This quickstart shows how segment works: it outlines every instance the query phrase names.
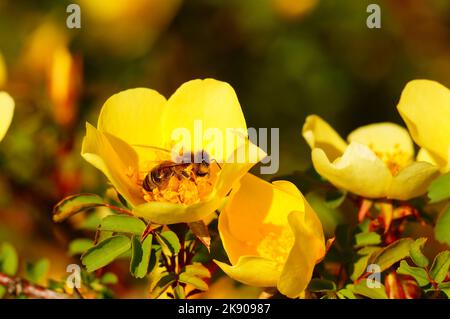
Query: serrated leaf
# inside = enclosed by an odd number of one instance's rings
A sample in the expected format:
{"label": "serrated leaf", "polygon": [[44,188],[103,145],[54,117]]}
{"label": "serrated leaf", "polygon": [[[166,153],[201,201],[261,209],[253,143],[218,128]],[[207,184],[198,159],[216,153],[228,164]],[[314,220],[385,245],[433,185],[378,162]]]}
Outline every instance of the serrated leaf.
{"label": "serrated leaf", "polygon": [[193,222],[188,224],[190,229],[195,236],[200,240],[200,242],[204,244],[208,251],[209,252],[210,251],[211,239],[208,229],[207,225],[202,221],[196,221],[198,222]]}
{"label": "serrated leaf", "polygon": [[413,277],[421,287],[423,287],[429,284],[428,274],[427,273],[423,268],[410,266],[407,262],[403,260],[398,268],[397,271],[398,274],[409,275]]}
{"label": "serrated leaf", "polygon": [[440,242],[443,243],[450,245],[450,205],[447,209],[442,212],[436,222],[436,224],[434,230],[436,239]]}
{"label": "serrated leaf", "polygon": [[100,282],[101,284],[108,285],[112,285],[117,284],[118,280],[118,278],[114,273],[108,272],[101,277]]}
{"label": "serrated leaf", "polygon": [[428,196],[430,199],[430,203],[435,203],[450,198],[450,172],[449,174],[443,175],[434,180],[429,187],[428,192]]}
{"label": "serrated leaf", "polygon": [[378,288],[370,288],[367,283],[367,279],[363,279],[362,281],[357,284],[354,285],[353,290],[354,294],[360,295],[371,299],[388,299],[384,285],[380,284],[379,282],[380,287]]}
{"label": "serrated leaf", "polygon": [[376,264],[381,268],[381,272],[387,269],[397,262],[409,256],[410,247],[414,241],[408,237],[404,239],[400,239],[377,252],[371,257],[369,263],[372,264]]}
{"label": "serrated leaf", "polygon": [[87,251],[90,248],[94,245],[92,240],[84,238],[80,238],[74,240],[70,242],[69,247],[69,253],[71,256],[80,255]]}
{"label": "serrated leaf", "polygon": [[84,210],[106,205],[102,198],[95,194],[79,194],[77,195],[73,195],[65,198],[55,205],[53,211],[53,221],[58,223],[63,221],[68,218]]}
{"label": "serrated leaf", "polygon": [[137,236],[133,236],[132,241],[132,255],[130,265],[130,273],[136,278],[143,278],[147,275],[151,256],[152,243],[153,237],[152,235],[148,235],[142,243]]}
{"label": "serrated leaf", "polygon": [[155,299],[159,297],[163,292],[167,290],[167,289],[171,284],[175,282],[177,276],[173,273],[163,273],[157,283],[154,287],[150,293],[150,297],[151,299]]}
{"label": "serrated leaf", "polygon": [[82,257],[82,263],[86,268],[88,272],[92,272],[105,266],[124,253],[128,251],[131,247],[131,242],[129,238],[125,236],[119,235],[121,236],[113,236],[106,239],[102,241],[98,244],[85,252]]}
{"label": "serrated leaf", "polygon": [[329,280],[314,278],[310,280],[310,282],[307,289],[310,291],[315,292],[325,292],[334,291],[336,290],[336,286],[334,282]]}
{"label": "serrated leaf", "polygon": [[430,271],[430,275],[436,283],[441,283],[446,277],[449,270],[450,262],[450,251],[443,251],[436,256],[431,267]]}
{"label": "serrated leaf", "polygon": [[9,276],[13,276],[16,275],[18,267],[18,257],[17,253],[15,249],[10,243],[5,242],[1,244],[0,249],[0,272],[2,272]]}
{"label": "serrated leaf", "polygon": [[109,215],[102,219],[100,226],[102,231],[109,231],[119,233],[128,233],[138,235],[142,234],[146,227],[145,223],[137,217],[118,215]]}
{"label": "serrated leaf", "polygon": [[374,232],[362,232],[364,233],[359,233],[355,235],[355,240],[356,242],[355,247],[357,248],[365,246],[372,246],[377,245],[381,243],[381,237],[378,233]]}
{"label": "serrated leaf", "polygon": [[210,270],[200,263],[193,263],[195,264],[187,265],[183,271],[190,275],[196,276],[202,278],[210,278],[211,276]]}
{"label": "serrated leaf", "polygon": [[170,231],[166,231],[159,233],[155,233],[156,238],[158,242],[161,246],[162,251],[165,255],[170,256],[177,255],[181,249],[181,245],[178,237],[174,232]]}
{"label": "serrated leaf", "polygon": [[416,265],[423,268],[427,267],[429,265],[429,261],[427,257],[422,253],[423,246],[424,246],[427,240],[427,238],[419,238],[411,245],[410,252],[410,256],[415,265]]}
{"label": "serrated leaf", "polygon": [[37,284],[42,282],[45,278],[49,270],[50,263],[48,259],[43,258],[34,263],[28,262],[26,263],[25,272],[25,278],[31,282],[35,283]]}
{"label": "serrated leaf", "polygon": [[196,276],[188,274],[189,273],[184,272],[179,275],[179,281],[183,283],[191,285],[197,289],[204,291],[208,290],[208,286],[206,282],[200,278]]}

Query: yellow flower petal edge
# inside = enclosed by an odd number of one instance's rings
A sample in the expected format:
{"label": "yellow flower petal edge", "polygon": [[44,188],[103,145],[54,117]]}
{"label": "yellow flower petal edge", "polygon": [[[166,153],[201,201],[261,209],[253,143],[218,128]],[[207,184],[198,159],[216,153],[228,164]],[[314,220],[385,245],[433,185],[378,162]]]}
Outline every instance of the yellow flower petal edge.
{"label": "yellow flower petal edge", "polygon": [[400,100],[397,106],[399,112],[405,122],[414,141],[420,146],[439,158],[441,162],[448,163],[448,149],[450,145],[450,90],[443,85],[437,82],[429,80],[413,80],[408,83],[402,92]]}
{"label": "yellow flower petal edge", "polygon": [[311,149],[316,148],[321,148],[326,153],[328,158],[332,161],[343,154],[347,146],[347,144],[333,128],[325,121],[320,117],[316,115],[309,115],[306,119],[302,129],[302,134],[307,142]]}
{"label": "yellow flower petal edge", "polygon": [[365,145],[353,142],[348,147],[342,157],[338,158],[335,162],[331,163],[323,150],[318,148],[312,150],[312,160],[315,170],[322,176],[326,178],[333,184],[338,187],[362,196],[372,198],[376,198],[385,197],[389,186],[392,180],[392,176],[389,170],[381,159],[380,159]]}
{"label": "yellow flower petal edge", "polygon": [[348,143],[357,142],[369,146],[376,154],[387,162],[403,164],[404,167],[414,159],[414,147],[413,142],[407,130],[399,125],[394,123],[384,122],[382,123],[375,123],[360,127],[355,130],[348,135]]}
{"label": "yellow flower petal edge", "polygon": [[4,138],[9,127],[12,121],[15,105],[13,98],[7,93],[3,91],[0,91],[0,141]]}
{"label": "yellow flower petal edge", "polygon": [[137,155],[133,149],[127,144],[121,140],[107,133],[101,132],[87,122],[86,129],[86,135],[83,141],[81,154],[83,158],[99,170],[103,172],[122,196],[133,205],[138,205],[143,203],[144,201],[136,186],[135,182],[131,177],[126,175],[126,171],[136,170],[138,161]]}
{"label": "yellow flower petal edge", "polygon": [[[320,221],[295,185],[287,181],[276,181],[271,184],[248,173],[240,181],[240,188],[231,198],[219,216],[219,230],[223,245],[232,265],[216,262],[230,277],[247,284],[261,287],[277,287],[284,294],[292,298],[300,296],[311,279],[312,271],[316,262],[322,259],[325,253],[325,248],[323,231]],[[292,282],[293,278],[300,281]]]}
{"label": "yellow flower petal edge", "polygon": [[250,256],[241,256],[236,265],[232,266],[225,263],[214,260],[215,263],[230,277],[247,285],[259,287],[276,287],[280,274],[279,268],[276,262],[265,258]]}
{"label": "yellow flower petal edge", "polygon": [[388,191],[388,198],[393,198],[401,200],[407,200],[424,194],[433,180],[439,175],[439,168],[427,162],[414,162],[399,172],[399,174],[394,177],[391,185]]}

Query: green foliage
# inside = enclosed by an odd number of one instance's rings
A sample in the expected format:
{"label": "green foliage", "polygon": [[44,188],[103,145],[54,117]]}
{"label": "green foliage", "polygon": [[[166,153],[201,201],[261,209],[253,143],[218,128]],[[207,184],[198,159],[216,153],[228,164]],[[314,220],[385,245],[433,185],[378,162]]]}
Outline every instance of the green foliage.
{"label": "green foliage", "polygon": [[176,280],[176,275],[173,273],[162,272],[157,278],[155,278],[156,283],[153,288],[151,286],[150,298],[155,299],[157,298],[173,284]]}
{"label": "green foliage", "polygon": [[449,174],[443,175],[434,180],[430,186],[429,187],[428,192],[428,196],[430,199],[430,203],[434,203],[448,199],[450,199],[450,172]]}
{"label": "green foliage", "polygon": [[401,261],[400,265],[397,270],[397,273],[405,275],[409,275],[413,277],[422,288],[430,283],[428,277],[427,271],[422,268],[409,266],[407,262],[403,260],[404,261]]}
{"label": "green foliage", "polygon": [[377,245],[381,243],[381,237],[378,233],[372,232],[362,232],[364,233],[360,233],[356,234],[355,239],[356,243],[355,247],[358,248],[366,246],[375,245]]}
{"label": "green foliage", "polygon": [[378,283],[380,287],[369,287],[368,282],[367,284],[367,279],[363,279],[358,283],[353,286],[353,293],[359,295],[372,299],[388,299],[384,285],[380,283]]}
{"label": "green foliage", "polygon": [[114,273],[108,272],[101,277],[100,282],[102,284],[106,285],[110,285],[117,284],[118,280],[117,276]]}
{"label": "green foliage", "polygon": [[369,264],[376,264],[381,268],[381,272],[387,269],[397,262],[409,256],[411,245],[415,242],[409,238],[404,238],[406,239],[401,239],[381,249],[371,256]]}
{"label": "green foliage", "polygon": [[[342,212],[338,208],[342,203],[345,198],[345,193],[338,193],[333,191],[331,194],[322,192],[315,191],[307,193],[305,197],[308,202],[314,210],[318,216],[322,223],[325,235],[328,237],[333,237],[337,226],[343,223],[343,219]],[[335,195],[337,194],[342,194],[339,196]]]}
{"label": "green foliage", "polygon": [[134,236],[132,238],[132,255],[130,265],[130,272],[134,277],[138,278],[142,278],[147,275],[151,256],[152,245],[153,235],[148,235],[142,243],[139,238],[140,237]]}
{"label": "green foliage", "polygon": [[119,233],[127,233],[137,235],[141,235],[144,231],[146,226],[143,221],[136,217],[121,215],[109,215],[102,219],[100,226],[102,231],[109,231]]}
{"label": "green foliage", "polygon": [[184,270],[183,272],[193,276],[196,276],[202,278],[210,278],[211,276],[211,274],[209,270],[203,265],[199,263],[195,263],[190,265],[185,266]]}
{"label": "green foliage", "polygon": [[48,259],[43,258],[33,263],[31,262],[27,262],[25,268],[25,278],[31,282],[38,284],[38,283],[42,283],[46,276],[49,270],[50,263]]}
{"label": "green foliage", "polygon": [[168,256],[173,256],[178,254],[181,248],[180,240],[179,239],[177,235],[172,231],[165,231],[160,233],[156,233],[156,238],[162,249],[163,254],[167,255]]}
{"label": "green foliage", "polygon": [[367,267],[368,263],[369,260],[372,255],[381,249],[382,248],[376,247],[372,247],[368,246],[361,249],[357,252],[356,261],[353,265],[353,270],[350,277],[353,281],[355,281],[366,272]]}
{"label": "green foliage", "polygon": [[438,219],[436,222],[435,228],[434,230],[436,239],[441,242],[450,245],[450,206],[443,210]]}
{"label": "green foliage", "polygon": [[77,195],[73,195],[65,198],[57,204],[55,206],[53,212],[53,220],[56,222],[61,222],[70,217],[82,211],[105,205],[104,200],[99,196],[95,194],[79,194]]}
{"label": "green foliage", "polygon": [[18,267],[18,256],[16,251],[14,247],[10,244],[6,242],[5,242],[0,245],[0,272],[2,272],[6,274],[6,275],[13,276],[17,273]]}
{"label": "green foliage", "polygon": [[312,292],[326,292],[335,291],[336,289],[336,285],[333,281],[324,279],[313,278],[310,282],[307,289],[308,290]]}
{"label": "green foliage", "polygon": [[92,240],[84,238],[78,238],[80,239],[75,239],[69,243],[69,252],[70,256],[81,255],[94,245]]}
{"label": "green foliage", "polygon": [[199,290],[200,290],[204,291],[208,289],[208,284],[201,278],[197,276],[190,273],[184,272],[179,275],[179,282],[192,285],[194,287]]}
{"label": "green foliage", "polygon": [[92,247],[85,252],[82,257],[82,263],[86,268],[88,272],[91,272],[106,266],[122,254],[128,251],[131,247],[131,242],[129,238],[125,236],[120,235],[110,237],[102,241],[96,245]]}
{"label": "green foliage", "polygon": [[422,249],[426,242],[427,242],[427,238],[420,238],[415,241],[415,242],[411,244],[410,251],[410,256],[412,260],[417,266],[422,267],[426,267],[429,265],[429,261],[427,257],[422,253]]}
{"label": "green foliage", "polygon": [[443,251],[436,256],[431,267],[430,271],[430,275],[436,283],[440,283],[443,282],[447,275],[449,270],[450,262],[450,251]]}

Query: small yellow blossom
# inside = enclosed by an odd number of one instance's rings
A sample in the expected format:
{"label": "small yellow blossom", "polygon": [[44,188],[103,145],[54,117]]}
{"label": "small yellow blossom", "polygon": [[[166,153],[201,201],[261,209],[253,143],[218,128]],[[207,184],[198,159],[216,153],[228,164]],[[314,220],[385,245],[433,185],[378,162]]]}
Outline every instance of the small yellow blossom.
{"label": "small yellow blossom", "polygon": [[[82,148],[82,156],[106,175],[116,189],[133,207],[133,213],[155,223],[168,224],[183,222],[191,222],[203,219],[223,205],[225,199],[234,185],[255,163],[246,157],[242,162],[229,161],[245,148],[247,154],[256,154],[256,163],[265,153],[247,139],[245,119],[233,88],[227,83],[211,79],[190,81],[184,84],[167,100],[155,90],[140,88],[123,91],[109,98],[102,107],[96,128],[88,124]],[[193,164],[180,166],[171,166],[172,153],[166,150],[173,150],[174,144],[179,144],[183,152],[195,154],[200,151],[206,153],[211,159],[207,175],[196,172]],[[188,140],[174,141],[173,133],[181,129],[195,139],[199,134],[197,125],[200,121],[203,130],[211,129],[226,136],[232,137],[230,141],[212,140],[192,145]],[[153,181],[150,172],[154,169],[163,167],[169,163],[166,176],[160,178],[160,183],[150,185]],[[229,128],[238,130],[236,134],[229,134]]]}
{"label": "small yellow blossom", "polygon": [[361,127],[353,131],[348,137],[349,145],[339,136],[331,126],[318,116],[312,115],[307,117],[302,132],[305,139],[312,149],[312,162],[317,172],[337,187],[368,198],[386,198],[404,200],[419,196],[425,193],[429,184],[438,174],[437,167],[427,162],[419,161],[414,161],[414,148],[413,143],[406,129],[394,123],[377,123]]}
{"label": "small yellow blossom", "polygon": [[240,187],[224,208],[219,217],[219,231],[226,252],[232,265],[215,261],[225,273],[234,279],[252,286],[263,287],[277,287],[280,292],[289,297],[294,298],[301,296],[310,281],[314,267],[324,256],[325,252],[324,236],[321,222],[295,185],[287,181],[276,181],[271,184],[250,174],[246,174],[240,181]]}
{"label": "small yellow blossom", "polygon": [[418,160],[426,161],[439,166],[443,172],[450,171],[450,89],[437,82],[429,80],[413,80],[407,84],[402,93],[397,109],[405,122],[414,141],[422,148],[418,154]]}

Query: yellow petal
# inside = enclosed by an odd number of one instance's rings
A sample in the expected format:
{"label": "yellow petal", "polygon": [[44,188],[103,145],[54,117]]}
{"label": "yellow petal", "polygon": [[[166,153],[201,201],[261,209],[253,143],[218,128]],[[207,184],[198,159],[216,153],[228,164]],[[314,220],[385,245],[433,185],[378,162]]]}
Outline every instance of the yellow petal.
{"label": "yellow petal", "polygon": [[317,115],[311,115],[306,118],[302,131],[302,134],[308,144],[312,149],[317,148],[321,148],[326,154],[330,161],[334,161],[338,157],[342,155],[348,145],[331,126],[325,121]]}
{"label": "yellow petal", "polygon": [[222,206],[224,198],[211,193],[210,199],[202,202],[190,205],[177,204],[166,202],[148,202],[134,207],[133,214],[139,217],[145,218],[145,219],[154,223],[161,224],[188,223],[198,221],[206,218],[215,212],[215,210]]}
{"label": "yellow petal", "polygon": [[[172,139],[171,146],[178,144],[193,151],[204,149],[216,160],[222,162],[238,147],[239,140],[235,141],[237,136],[246,136],[247,132],[246,123],[238,100],[234,90],[229,84],[212,79],[201,80],[197,79],[185,83],[170,97],[164,117],[164,129],[166,136]],[[183,129],[189,133],[189,141],[179,136],[174,136],[175,132],[180,132],[179,129]]]}
{"label": "yellow petal", "polygon": [[241,256],[235,266],[233,266],[214,260],[215,263],[230,277],[247,285],[259,287],[272,287],[276,286],[280,273],[276,262],[261,257],[249,256]]}
{"label": "yellow petal", "polygon": [[6,65],[4,61],[2,53],[0,51],[0,88],[3,87],[7,80],[7,72]]}
{"label": "yellow petal", "polygon": [[408,83],[404,89],[397,107],[399,112],[406,124],[415,142],[420,146],[440,157],[441,160],[446,162],[448,155],[448,148],[450,144],[450,90],[438,82],[427,80],[415,80]]}
{"label": "yellow petal", "polygon": [[446,165],[445,161],[444,161],[438,156],[437,156],[423,148],[420,148],[416,158],[417,161],[427,162],[434,165],[439,167],[444,168]]}
{"label": "yellow petal", "polygon": [[312,162],[317,172],[328,180],[337,187],[365,197],[374,198],[385,197],[387,189],[391,182],[392,176],[389,170],[383,162],[365,145],[354,142],[348,146],[343,155],[332,163],[322,149],[317,148],[312,150]]}
{"label": "yellow petal", "polygon": [[431,182],[439,175],[439,168],[427,162],[414,162],[400,171],[393,179],[392,183],[388,192],[388,198],[391,198],[401,200],[406,200],[425,194]]}
{"label": "yellow petal", "polygon": [[3,139],[12,121],[15,105],[14,101],[11,96],[7,93],[3,91],[0,91],[0,141]]}
{"label": "yellow petal", "polygon": [[138,169],[137,165],[138,161],[137,155],[131,147],[121,140],[105,132],[101,132],[88,123],[86,125],[86,135],[83,141],[81,154],[84,159],[103,172],[119,193],[128,201],[133,205],[138,205],[144,202],[134,176],[130,175]]}
{"label": "yellow petal", "polygon": [[156,91],[145,88],[136,88],[123,91],[112,96],[104,103],[99,117],[97,126],[98,130],[109,133],[121,139],[131,145],[139,145],[159,147],[164,147],[164,138],[161,125],[163,113],[166,105],[166,99]]}
{"label": "yellow petal", "polygon": [[413,160],[414,152],[414,148],[412,140],[409,135],[408,131],[404,128],[394,123],[386,123],[377,123],[364,126],[357,129],[350,133],[348,137],[349,143],[356,142],[366,145],[371,149],[379,156],[390,154],[396,156],[396,159],[404,164],[407,164]]}
{"label": "yellow petal", "polygon": [[[325,254],[325,247],[322,229],[319,221],[311,207],[307,207],[306,212],[291,212],[288,217],[289,223],[295,237],[295,241],[282,272],[277,287],[281,293],[291,298],[295,298],[302,294],[310,282],[314,268],[317,262],[322,259]],[[314,223],[316,227],[309,227],[310,222],[309,219],[318,220]],[[319,230],[321,236],[316,236]]]}

